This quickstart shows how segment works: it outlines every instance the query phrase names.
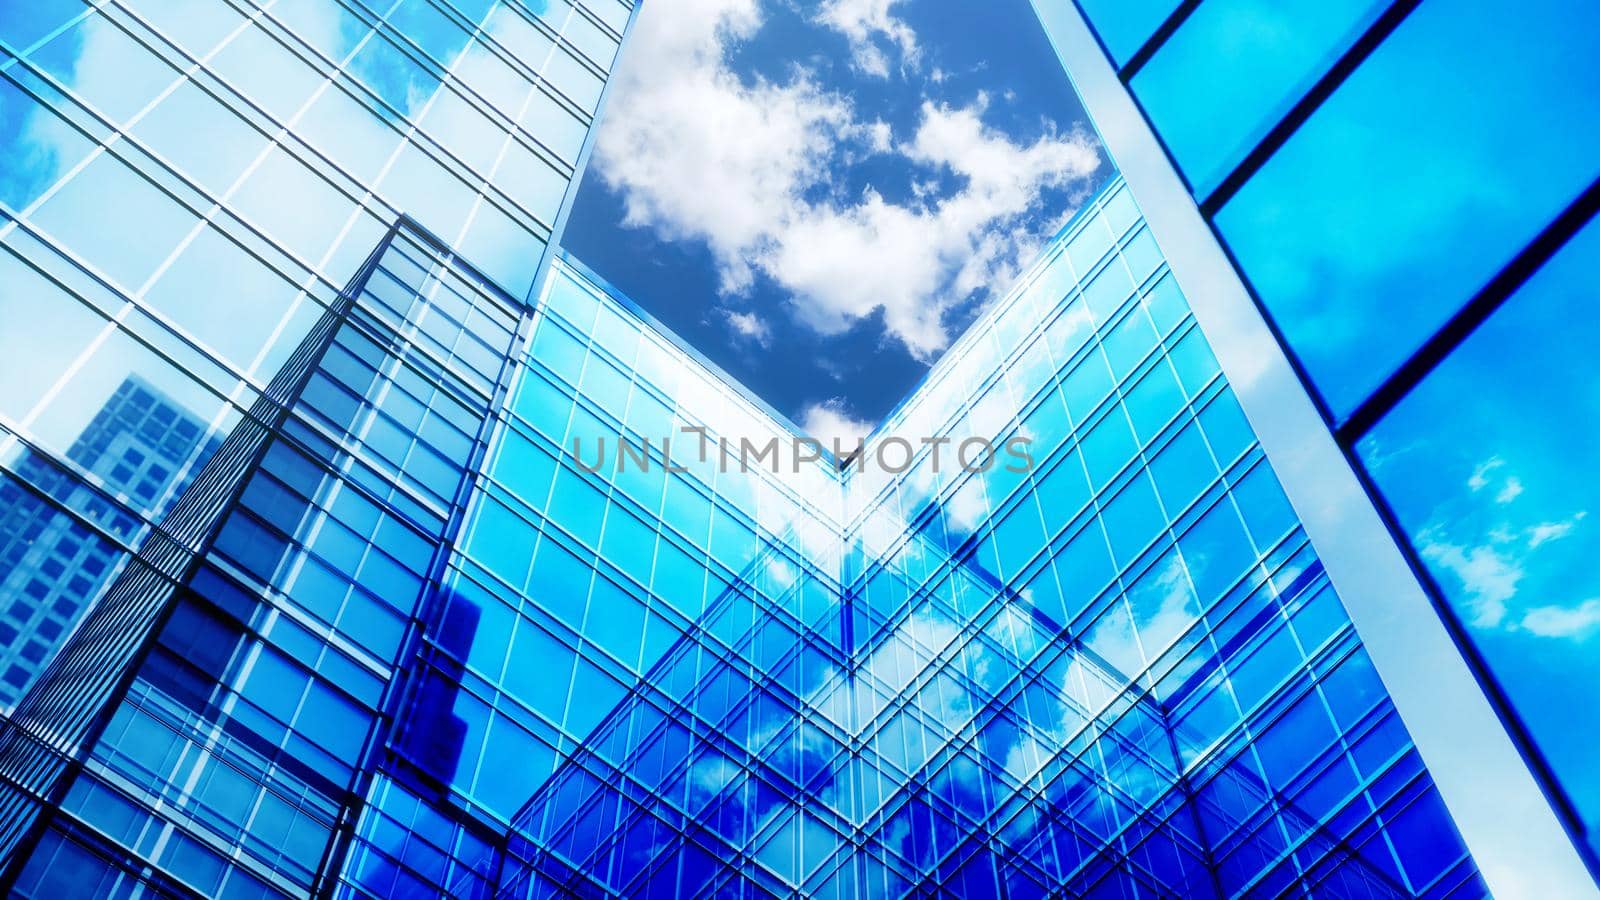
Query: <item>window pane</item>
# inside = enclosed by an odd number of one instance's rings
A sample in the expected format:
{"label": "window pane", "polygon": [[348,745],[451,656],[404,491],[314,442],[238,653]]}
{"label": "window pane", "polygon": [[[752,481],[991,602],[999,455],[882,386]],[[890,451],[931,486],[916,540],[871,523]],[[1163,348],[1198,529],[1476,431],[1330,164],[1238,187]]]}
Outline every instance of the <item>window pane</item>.
{"label": "window pane", "polygon": [[1346,414],[1600,173],[1600,101],[1599,8],[1549,0],[1521,3],[1511,15],[1505,5],[1487,0],[1433,0],[1421,6],[1221,211],[1216,221],[1244,270],[1337,415]]}
{"label": "window pane", "polygon": [[297,293],[295,286],[267,267],[260,264],[214,229],[205,228],[147,290],[146,301],[242,370],[248,371],[267,341],[293,343],[302,336],[295,330],[277,331]]}
{"label": "window pane", "polygon": [[[1243,156],[1388,4],[1377,0],[1211,0],[1201,4],[1134,79],[1132,87],[1199,196],[1206,196]],[[1206,73],[1204,80],[1193,77],[1198,70]]]}
{"label": "window pane", "polygon": [[20,211],[32,203],[61,176],[92,150],[95,146],[48,108],[4,78],[0,78],[0,202]]}
{"label": "window pane", "polygon": [[31,328],[10,327],[0,328],[0,357],[10,362],[0,369],[0,415],[19,421],[26,417],[106,323],[56,285],[7,252],[0,252],[0,322],[31,322]]}
{"label": "window pane", "polygon": [[1600,574],[1593,563],[1600,557],[1600,484],[1594,479],[1592,455],[1579,451],[1600,439],[1600,399],[1593,382],[1592,330],[1599,321],[1600,292],[1590,268],[1600,255],[1600,222],[1592,222],[1391,413],[1359,447],[1359,452],[1416,548],[1577,808],[1592,835],[1600,823],[1600,772],[1593,764],[1594,747],[1600,743],[1600,720],[1571,713],[1600,704]]}
{"label": "window pane", "polygon": [[[184,82],[137,123],[133,131],[216,197],[221,197],[248,165],[265,147],[267,139],[192,82]],[[197,133],[206,135],[204,142],[194,140]]]}
{"label": "window pane", "polygon": [[1112,56],[1119,65],[1124,62],[1145,43],[1150,36],[1178,5],[1178,0],[1080,0],[1080,4]]}
{"label": "window pane", "polygon": [[[133,290],[141,286],[169,254],[197,218],[111,155],[101,155],[69,180],[36,211],[33,218],[66,245],[116,280],[122,286]],[[121,215],[115,217],[103,215],[104,205],[114,200]]]}

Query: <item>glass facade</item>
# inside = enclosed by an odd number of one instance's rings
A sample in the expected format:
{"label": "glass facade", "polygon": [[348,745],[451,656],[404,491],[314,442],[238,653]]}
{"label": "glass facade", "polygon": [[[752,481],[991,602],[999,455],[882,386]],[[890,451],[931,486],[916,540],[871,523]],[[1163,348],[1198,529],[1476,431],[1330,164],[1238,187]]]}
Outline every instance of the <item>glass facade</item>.
{"label": "glass facade", "polygon": [[[151,618],[145,645],[127,660],[133,678],[109,701],[103,723],[87,739],[82,765],[58,776],[59,807],[42,811],[19,847],[31,860],[18,871],[15,891],[24,896],[134,893],[142,883],[160,894],[178,884],[207,896],[304,895],[324,887],[343,848],[335,833],[358,815],[360,791],[381,764],[370,749],[386,740],[385,699],[398,692],[410,649],[422,640],[433,594],[426,587],[487,426],[518,322],[515,305],[400,229],[392,236],[349,294],[310,334],[299,355],[307,360],[278,416],[261,416],[268,428],[236,431],[215,458],[232,460],[240,436],[251,437],[247,461],[230,471],[210,466],[196,482],[203,491],[224,477],[234,488],[213,514],[204,552],[188,563],[163,610]],[[52,689],[72,691],[61,665],[86,652],[107,663],[112,655],[87,644],[103,621],[121,611],[122,592],[112,589],[42,683],[15,714],[26,725],[59,721],[46,697]]]}
{"label": "glass facade", "polygon": [[1589,317],[1598,293],[1588,267],[1600,251],[1600,224],[1590,224],[1566,245],[1362,440],[1357,451],[1416,543],[1419,554],[1517,708],[1529,732],[1567,788],[1592,843],[1600,832],[1600,779],[1590,759],[1599,736],[1591,718],[1571,715],[1591,702],[1600,677],[1593,639],[1600,628],[1600,590],[1593,567],[1600,544],[1587,517],[1598,499],[1582,455],[1572,451],[1590,441],[1599,410],[1594,388],[1573,375],[1587,371],[1592,357],[1574,324]]}
{"label": "glass facade", "polygon": [[1220,0],[1183,4],[1168,17],[1082,0],[1077,4],[1254,301],[1271,323],[1325,420],[1549,794],[1592,871],[1600,872],[1600,790],[1590,760],[1595,734],[1573,713],[1600,700],[1592,658],[1597,611],[1583,561],[1599,555],[1580,449],[1596,441],[1589,365],[1575,338],[1594,317],[1593,280],[1580,267],[1594,257],[1600,185],[1599,80],[1600,12],[1587,3],[1424,0],[1274,3]]}
{"label": "glass facade", "polygon": [[[258,3],[57,2],[0,6],[0,356],[0,520],[5,523],[0,652],[0,887],[18,896],[1173,895],[1480,896],[1485,885],[1127,189],[1114,177],[849,462],[802,450],[791,430],[557,247],[556,229],[633,8],[614,0],[275,0]],[[1026,447],[1028,466],[967,447]]]}
{"label": "glass facade", "polygon": [[140,379],[131,375],[115,391],[66,453],[68,460],[101,479],[95,486],[60,472],[47,456],[22,449],[10,471],[0,475],[0,564],[5,570],[0,595],[12,599],[0,628],[0,708],[9,711],[32,683],[42,665],[51,657],[119,562],[115,545],[67,512],[52,508],[58,503],[91,520],[96,527],[126,540],[135,529],[136,520],[117,509],[116,495],[133,497],[144,503],[169,504],[188,484],[174,478],[193,453],[208,457],[214,448],[200,445],[204,426]]}
{"label": "glass facade", "polygon": [[[519,303],[406,221],[394,229],[273,382],[282,413],[256,415],[246,463],[201,475],[234,485],[96,732],[15,847],[14,888],[22,895],[188,889],[219,895],[330,891],[369,895],[753,892],[854,896],[920,891],[1229,894],[1255,890],[1440,897],[1482,890],[1441,803],[1125,189],[1115,182],[1053,244],[1033,274],[976,325],[866,448],[914,447],[903,473],[784,455],[746,467],[718,464],[719,439],[784,440],[789,432],[571,261],[557,261],[533,305]],[[1032,471],[944,461],[922,436],[1032,439]],[[622,442],[639,456],[612,468],[580,449],[585,436]],[[38,702],[22,708],[22,722],[47,718]],[[113,590],[94,615],[116,612]]]}
{"label": "glass facade", "polygon": [[[566,334],[597,316],[586,355],[565,352],[562,375],[534,347],[521,390],[549,423],[529,429],[514,415],[502,446],[527,455],[535,501],[480,521],[482,553],[502,556],[537,598],[545,548],[601,558],[586,603],[542,627],[579,660],[568,701],[565,662],[547,708],[573,718],[573,701],[596,692],[581,672],[599,600],[617,609],[612,569],[634,594],[651,577],[643,635],[631,625],[615,659],[643,676],[605,687],[576,754],[539,754],[551,767],[512,818],[502,887],[515,893],[679,896],[689,891],[847,896],[941,893],[972,896],[1116,893],[1192,896],[1284,891],[1343,896],[1473,895],[1482,889],[1434,791],[1125,190],[1113,183],[1014,293],[984,317],[865,446],[870,458],[895,442],[917,448],[904,472],[806,467],[798,475],[712,470],[705,502],[692,448],[681,475],[579,486],[557,446],[599,413],[603,431],[643,443],[671,395],[673,421],[727,436],[774,427],[730,392],[680,362],[659,399],[640,364],[631,388],[609,375],[614,360],[655,358],[661,344],[576,271],[557,274],[539,328]],[[1029,435],[1036,466],[1028,473],[937,466],[927,437],[1000,439]],[[593,487],[609,496],[602,522],[589,501],[559,512],[562,493]],[[498,640],[485,659],[485,679],[514,662]],[[582,390],[599,364],[604,392]],[[615,522],[631,537],[605,548]]]}

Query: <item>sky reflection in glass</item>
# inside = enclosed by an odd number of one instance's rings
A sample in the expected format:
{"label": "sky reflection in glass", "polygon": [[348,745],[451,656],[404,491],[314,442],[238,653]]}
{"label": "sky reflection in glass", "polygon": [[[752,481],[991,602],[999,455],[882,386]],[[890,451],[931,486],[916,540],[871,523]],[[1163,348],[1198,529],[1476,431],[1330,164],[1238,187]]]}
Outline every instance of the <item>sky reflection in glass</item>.
{"label": "sky reflection in glass", "polygon": [[1431,0],[1418,8],[1217,214],[1216,222],[1246,275],[1338,419],[1347,414],[1599,174],[1600,112],[1600,57],[1591,51],[1600,37],[1600,11],[1554,0],[1521,3],[1513,13],[1493,0]]}
{"label": "sky reflection in glass", "polygon": [[1591,267],[1600,254],[1600,223],[1591,223],[1378,425],[1360,447],[1361,456],[1453,608],[1592,831],[1600,824],[1600,775],[1591,764],[1600,729],[1592,717],[1572,714],[1600,703],[1600,577],[1593,562],[1600,557],[1600,537],[1592,513],[1600,507],[1600,491],[1591,475],[1590,460],[1575,448],[1595,446],[1600,400],[1592,380],[1593,354],[1589,336],[1599,298]]}

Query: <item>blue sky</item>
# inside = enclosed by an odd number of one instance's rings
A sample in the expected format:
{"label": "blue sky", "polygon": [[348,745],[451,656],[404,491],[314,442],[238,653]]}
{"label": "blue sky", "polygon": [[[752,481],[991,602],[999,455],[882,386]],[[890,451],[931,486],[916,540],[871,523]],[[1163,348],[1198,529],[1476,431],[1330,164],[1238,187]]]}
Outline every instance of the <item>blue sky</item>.
{"label": "blue sky", "polygon": [[1111,170],[1026,0],[974,4],[955,0],[831,0],[818,4],[768,0],[673,0],[645,5],[613,82],[595,152],[566,231],[566,248],[773,407],[820,437],[847,436],[876,424],[910,389],[991,296],[1004,291],[1016,274]]}

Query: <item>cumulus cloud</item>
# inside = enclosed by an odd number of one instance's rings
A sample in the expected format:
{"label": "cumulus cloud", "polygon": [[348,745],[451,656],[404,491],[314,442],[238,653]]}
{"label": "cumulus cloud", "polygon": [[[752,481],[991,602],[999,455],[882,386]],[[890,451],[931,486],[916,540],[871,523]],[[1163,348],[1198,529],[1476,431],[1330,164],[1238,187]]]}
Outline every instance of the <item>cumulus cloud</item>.
{"label": "cumulus cloud", "polygon": [[852,64],[859,72],[886,79],[890,72],[890,61],[883,47],[888,46],[898,50],[904,65],[915,66],[920,55],[915,33],[905,22],[894,16],[893,10],[902,0],[826,0],[815,18],[818,22],[844,36],[848,42],[852,53]]}
{"label": "cumulus cloud", "polygon": [[1476,466],[1467,481],[1467,485],[1471,491],[1476,492],[1481,491],[1489,485],[1491,474],[1504,466],[1504,461],[1498,457],[1492,457]]}
{"label": "cumulus cloud", "polygon": [[1507,478],[1495,498],[1495,502],[1502,505],[1510,503],[1523,493],[1524,488],[1520,480],[1514,476]]}
{"label": "cumulus cloud", "polygon": [[821,441],[831,450],[833,446],[844,447],[846,454],[873,430],[873,424],[850,416],[841,398],[834,398],[824,402],[813,404],[805,409],[799,424],[804,431]]}
{"label": "cumulus cloud", "polygon": [[1580,639],[1588,637],[1600,630],[1600,598],[1592,598],[1574,607],[1544,606],[1531,609],[1524,616],[1521,622],[1522,628],[1534,634],[1545,637],[1574,638]]}
{"label": "cumulus cloud", "polygon": [[1505,619],[1509,602],[1516,596],[1519,584],[1527,576],[1522,562],[1493,544],[1465,546],[1442,540],[1435,531],[1419,534],[1419,550],[1424,559],[1450,573],[1463,587],[1472,625],[1483,628],[1500,626]]}
{"label": "cumulus cloud", "polygon": [[760,346],[765,347],[770,344],[771,332],[767,322],[753,312],[741,312],[729,310],[724,310],[724,314],[730,327],[735,334],[752,341]]}
{"label": "cumulus cloud", "polygon": [[1516,502],[1525,492],[1524,484],[1500,457],[1491,457],[1475,467],[1464,483],[1470,491],[1492,497],[1495,517],[1486,521],[1456,516],[1446,518],[1441,511],[1416,537],[1417,550],[1427,562],[1459,585],[1471,625],[1481,628],[1500,628],[1547,637],[1586,638],[1600,623],[1600,597],[1579,603],[1530,606],[1521,594],[1524,582],[1539,571],[1539,549],[1570,536],[1588,516],[1581,510],[1563,519],[1541,521],[1517,520]]}
{"label": "cumulus cloud", "polygon": [[[740,77],[727,65],[728,50],[754,35],[763,21],[756,0],[685,0],[670,6],[646,6],[615,80],[613,98],[596,147],[596,172],[623,200],[626,223],[674,239],[703,241],[716,260],[722,292],[738,296],[764,276],[789,294],[796,319],[822,334],[836,334],[880,310],[888,333],[919,359],[930,361],[949,341],[944,314],[980,290],[1007,282],[1037,249],[1021,227],[1048,189],[1081,190],[1099,166],[1098,147],[1085,131],[1049,131],[1031,143],[1018,143],[984,123],[985,99],[964,107],[925,102],[914,134],[897,137],[885,122],[860,120],[848,99],[820,87],[808,71],[796,67],[784,82]],[[898,154],[910,169],[941,174],[953,190],[895,203],[871,188],[848,198],[835,191],[834,166],[863,152]],[[881,36],[892,4],[848,1],[826,5],[823,14]]]}
{"label": "cumulus cloud", "polygon": [[891,126],[880,118],[866,127],[866,134],[868,145],[874,153],[885,154],[893,151],[893,134]]}
{"label": "cumulus cloud", "polygon": [[944,313],[982,287],[1008,282],[1038,247],[1012,230],[1042,190],[1085,178],[1098,167],[1098,152],[1087,134],[1044,137],[1026,147],[981,124],[981,106],[959,108],[925,102],[916,135],[899,150],[909,161],[952,173],[965,183],[961,189],[942,199],[916,207],[891,203],[869,188],[855,204],[807,206],[760,256],[760,268],[794,293],[798,318],[824,335],[841,331],[879,307],[887,327],[918,359],[929,360],[948,344]]}
{"label": "cumulus cloud", "polygon": [[724,64],[728,46],[752,36],[762,23],[755,0],[682,0],[673,4],[646,5],[617,72],[605,125],[600,129],[595,156],[598,174],[623,197],[626,225],[653,228],[669,238],[702,240],[717,258],[724,291],[746,290],[754,278],[749,259],[767,241],[775,221],[792,217],[797,196],[824,177],[827,158],[841,131],[853,124],[847,101],[819,90],[803,71],[784,84],[742,81]]}
{"label": "cumulus cloud", "polygon": [[1585,512],[1581,511],[1566,520],[1540,523],[1533,526],[1527,531],[1527,541],[1529,549],[1535,549],[1544,544],[1568,536],[1572,531],[1586,516]]}

